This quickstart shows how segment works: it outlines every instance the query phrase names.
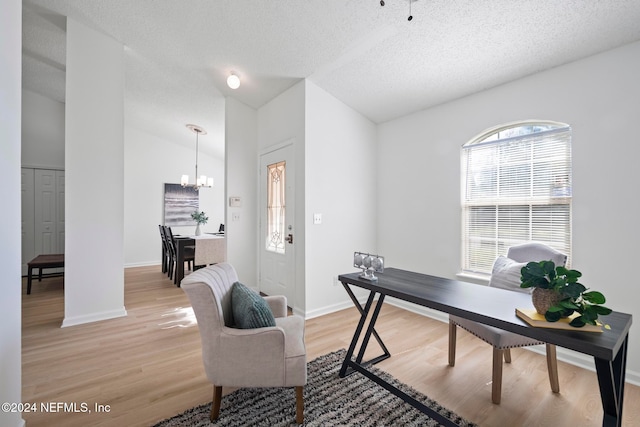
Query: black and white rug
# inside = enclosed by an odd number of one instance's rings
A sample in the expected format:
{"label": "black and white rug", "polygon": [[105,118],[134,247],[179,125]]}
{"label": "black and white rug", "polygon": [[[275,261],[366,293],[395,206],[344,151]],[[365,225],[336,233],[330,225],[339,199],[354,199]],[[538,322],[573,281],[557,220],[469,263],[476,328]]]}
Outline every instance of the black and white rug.
{"label": "black and white rug", "polygon": [[[308,363],[308,382],[304,390],[304,406],[305,426],[439,426],[437,422],[422,413],[359,373],[355,373],[344,378],[337,376],[346,353],[344,349],[319,357]],[[187,426],[191,427],[210,426],[240,427],[253,426],[283,427],[295,426],[295,388],[255,388],[237,390],[223,397],[219,419],[212,424],[209,419],[211,403],[201,405],[176,416],[158,423],[153,427],[164,427]],[[428,406],[460,426],[475,426],[431,399],[397,380],[390,375],[374,367],[368,369],[375,373],[404,392]]]}

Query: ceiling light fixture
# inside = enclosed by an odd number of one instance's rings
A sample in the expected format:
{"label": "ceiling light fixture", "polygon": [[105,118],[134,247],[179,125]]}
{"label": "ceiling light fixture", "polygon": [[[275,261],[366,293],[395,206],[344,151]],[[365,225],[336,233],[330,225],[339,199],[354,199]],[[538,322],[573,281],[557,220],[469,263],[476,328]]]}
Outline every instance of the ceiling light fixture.
{"label": "ceiling light fixture", "polygon": [[207,133],[202,127],[192,124],[187,124],[186,127],[190,130],[196,134],[196,153],[195,174],[196,180],[195,184],[189,184],[189,175],[182,175],[181,179],[181,183],[182,187],[189,187],[194,188],[196,191],[200,189],[198,188],[205,187],[209,188],[213,187],[214,181],[211,177],[207,178],[206,175],[198,176],[198,160],[199,138],[199,134],[206,135]]}
{"label": "ceiling light fixture", "polygon": [[[412,14],[411,5],[412,1],[418,1],[416,0],[409,0],[409,12],[408,21],[412,21],[413,17]],[[385,6],[385,2],[384,0],[380,0],[380,5],[381,7]]]}
{"label": "ceiling light fixture", "polygon": [[235,89],[239,88],[240,84],[240,80],[238,76],[234,73],[233,72],[228,76],[227,80],[227,84],[231,89]]}

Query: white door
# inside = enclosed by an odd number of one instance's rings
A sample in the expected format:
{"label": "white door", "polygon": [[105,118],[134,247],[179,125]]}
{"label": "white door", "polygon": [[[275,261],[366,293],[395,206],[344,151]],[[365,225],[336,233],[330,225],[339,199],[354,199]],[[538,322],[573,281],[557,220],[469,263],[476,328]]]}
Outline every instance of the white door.
{"label": "white door", "polygon": [[[39,254],[64,253],[65,216],[64,211],[64,187],[65,172],[61,170],[22,168],[22,274],[27,275],[27,263]],[[57,269],[49,272],[63,271]]]}
{"label": "white door", "polygon": [[295,306],[295,265],[294,250],[296,242],[296,235],[294,227],[294,188],[295,181],[293,159],[293,145],[286,146],[262,155],[260,161],[260,251],[259,290],[268,295],[286,295],[290,307]]}
{"label": "white door", "polygon": [[35,257],[35,240],[34,236],[35,230],[35,198],[34,169],[30,168],[21,168],[21,192],[22,214],[22,275],[27,275],[27,263]]}
{"label": "white door", "polygon": [[65,171],[56,170],[56,176],[56,222],[57,244],[57,253],[65,253]]}
{"label": "white door", "polygon": [[35,251],[36,255],[45,254],[59,253],[57,229],[57,194],[56,187],[57,179],[55,170],[35,169]]}

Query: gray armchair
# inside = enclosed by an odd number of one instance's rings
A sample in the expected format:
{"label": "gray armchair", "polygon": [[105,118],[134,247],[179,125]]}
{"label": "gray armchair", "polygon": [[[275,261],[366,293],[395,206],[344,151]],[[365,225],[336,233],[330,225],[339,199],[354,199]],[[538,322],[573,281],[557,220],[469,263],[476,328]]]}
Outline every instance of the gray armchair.
{"label": "gray armchair", "polygon": [[[559,393],[559,383],[555,345],[549,344],[483,324],[475,322],[452,315],[449,315],[449,366],[455,366],[456,340],[456,327],[460,327],[493,346],[492,391],[492,403],[499,404],[501,400],[502,364],[503,357],[505,362],[510,363],[511,358],[510,348],[546,344],[546,354],[549,378],[552,392]],[[565,265],[567,256],[550,247],[540,243],[532,242],[510,247],[506,258],[500,257],[496,261],[489,286],[498,287],[514,291],[530,292],[530,289],[520,288],[520,269],[522,265],[532,261],[552,260],[556,265]]]}
{"label": "gray armchair", "polygon": [[231,290],[234,283],[238,281],[237,274],[229,263],[220,263],[196,271],[182,279],[181,286],[188,296],[196,316],[201,337],[203,362],[207,377],[214,385],[211,417],[212,421],[218,418],[221,403],[222,387],[296,387],[296,423],[303,423],[303,388],[307,380],[306,353],[304,341],[304,319],[299,316],[287,316],[287,302],[284,296],[264,297],[275,318],[276,326],[251,329],[233,329],[233,317],[231,305]]}

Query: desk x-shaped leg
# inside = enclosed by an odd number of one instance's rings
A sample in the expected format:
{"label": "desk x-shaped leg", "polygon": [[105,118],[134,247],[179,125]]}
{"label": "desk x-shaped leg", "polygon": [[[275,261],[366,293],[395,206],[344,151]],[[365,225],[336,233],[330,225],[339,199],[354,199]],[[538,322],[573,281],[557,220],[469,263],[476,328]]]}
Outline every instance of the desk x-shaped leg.
{"label": "desk x-shaped leg", "polygon": [[[370,365],[375,364],[390,357],[391,355],[374,327],[382,305],[384,300],[384,295],[380,295],[366,331],[355,362],[360,365]],[[353,337],[344,362],[340,371],[340,378],[355,372],[354,370],[348,367],[347,361],[351,359],[369,313],[375,296],[375,292],[371,290],[367,302],[363,308],[348,285],[343,283],[345,289],[360,313],[361,317]],[[382,349],[383,354],[373,358],[363,363],[362,360],[372,334]]]}
{"label": "desk x-shaped leg", "polygon": [[620,427],[622,424],[622,414],[624,391],[627,353],[628,335],[627,335],[618,353],[612,361],[595,358],[595,363],[604,413],[602,427]]}
{"label": "desk x-shaped leg", "polygon": [[[385,294],[380,294],[372,314],[355,361],[351,360],[372,306],[376,292],[371,290],[364,308],[359,303],[346,283],[342,282],[344,287],[358,309],[361,315],[361,317],[338,375],[342,378],[355,372],[358,372],[400,398],[422,412],[426,414],[441,425],[449,427],[454,427],[456,424],[433,409],[427,406],[422,402],[402,391],[393,385],[367,369],[368,366],[379,362],[390,357],[391,355],[377,333],[374,327],[382,305],[384,301]],[[362,360],[369,341],[372,333],[384,351],[384,354],[363,363]]]}

